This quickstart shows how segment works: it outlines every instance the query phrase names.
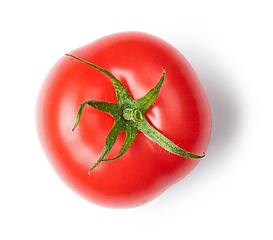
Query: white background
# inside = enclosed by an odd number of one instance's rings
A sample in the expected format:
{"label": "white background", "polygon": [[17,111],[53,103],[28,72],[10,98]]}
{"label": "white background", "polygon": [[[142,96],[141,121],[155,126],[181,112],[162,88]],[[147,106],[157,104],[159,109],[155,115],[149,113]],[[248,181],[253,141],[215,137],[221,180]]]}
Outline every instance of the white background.
{"label": "white background", "polygon": [[[44,1],[2,1],[0,5],[1,42],[0,51],[1,86],[0,91],[1,116],[0,121],[1,152],[0,171],[0,239],[167,239],[265,239],[273,239],[273,209],[272,205],[273,161],[272,153],[273,143],[272,113],[273,47],[272,26],[273,20],[271,0],[239,0],[221,1],[217,0],[165,1],[129,1],[113,0],[88,1],[52,0]],[[52,65],[65,53],[105,35],[126,30],[135,30],[147,32],[162,38],[178,48],[193,66],[201,81],[209,98],[213,119],[213,129],[211,141],[206,157],[191,174],[149,204],[134,209],[120,210],[108,209],[96,206],[83,200],[68,189],[59,179],[50,166],[41,149],[36,136],[34,112],[37,94],[44,77]]]}

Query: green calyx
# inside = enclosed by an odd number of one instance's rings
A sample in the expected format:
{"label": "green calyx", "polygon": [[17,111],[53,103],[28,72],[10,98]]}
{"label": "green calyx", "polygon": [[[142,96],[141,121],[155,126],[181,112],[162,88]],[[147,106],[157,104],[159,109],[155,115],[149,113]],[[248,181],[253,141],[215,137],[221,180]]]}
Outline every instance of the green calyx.
{"label": "green calyx", "polygon": [[[112,103],[93,100],[88,100],[82,103],[79,108],[74,126],[72,132],[76,128],[79,122],[83,109],[86,104],[94,108],[107,113],[116,119],[115,120],[114,125],[107,136],[103,150],[99,158],[89,171],[89,175],[94,168],[104,161],[112,161],[123,155],[130,147],[136,137],[137,131],[141,131],[152,139],[164,149],[171,153],[188,158],[201,158],[206,155],[199,156],[183,150],[149,124],[144,115],[151,105],[153,105],[157,98],[165,77],[165,70],[163,67],[163,72],[161,78],[154,88],[153,88],[142,98],[135,100],[134,101],[126,89],[116,77],[106,70],[93,64],[69,54],[65,54],[93,67],[108,76],[111,80],[116,92],[117,103]],[[109,153],[114,145],[119,134],[124,131],[126,132],[126,137],[122,147],[115,158],[106,159],[107,154]]]}

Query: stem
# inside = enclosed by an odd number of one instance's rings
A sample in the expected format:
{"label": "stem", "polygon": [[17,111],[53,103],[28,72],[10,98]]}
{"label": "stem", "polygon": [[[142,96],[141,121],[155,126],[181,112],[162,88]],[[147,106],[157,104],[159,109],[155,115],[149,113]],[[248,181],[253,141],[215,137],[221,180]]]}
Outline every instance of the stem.
{"label": "stem", "polygon": [[141,112],[136,108],[127,108],[123,110],[123,116],[125,119],[130,121],[131,120],[135,122],[142,122],[143,120],[143,116]]}

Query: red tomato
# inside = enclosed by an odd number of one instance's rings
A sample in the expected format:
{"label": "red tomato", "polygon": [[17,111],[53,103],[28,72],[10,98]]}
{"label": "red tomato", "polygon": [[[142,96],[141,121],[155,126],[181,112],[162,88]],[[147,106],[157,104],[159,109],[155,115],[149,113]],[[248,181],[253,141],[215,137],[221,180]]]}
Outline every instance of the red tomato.
{"label": "red tomato", "polygon": [[[38,135],[43,149],[51,165],[63,182],[76,193],[92,203],[111,208],[126,208],[138,206],[147,203],[161,194],[172,185],[179,181],[195,168],[201,159],[186,158],[169,153],[142,132],[138,131],[134,142],[124,155],[112,162],[102,162],[88,175],[89,170],[99,157],[104,146],[105,140],[115,120],[111,115],[88,106],[83,109],[80,122],[76,129],[72,132],[79,107],[83,102],[89,99],[117,103],[115,91],[110,79],[104,74],[90,66],[67,56],[63,56],[52,68],[47,75],[43,83],[37,100],[36,111],[36,122]],[[103,37],[71,52],[75,56],[97,65],[111,72],[126,88],[134,100],[140,98],[156,85],[162,74],[162,66],[166,71],[165,79],[156,101],[146,112],[145,117],[152,126],[180,147],[194,154],[201,155],[205,152],[209,143],[211,131],[211,116],[209,104],[203,88],[194,70],[182,54],[173,46],[159,38],[145,33],[135,32],[124,32]],[[109,157],[117,156],[125,138],[125,133],[121,132]]]}

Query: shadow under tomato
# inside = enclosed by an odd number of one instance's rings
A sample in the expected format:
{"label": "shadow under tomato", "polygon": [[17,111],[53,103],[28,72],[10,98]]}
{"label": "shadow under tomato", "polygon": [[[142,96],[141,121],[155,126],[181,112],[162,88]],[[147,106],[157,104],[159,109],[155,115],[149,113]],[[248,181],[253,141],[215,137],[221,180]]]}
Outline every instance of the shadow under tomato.
{"label": "shadow under tomato", "polygon": [[[219,69],[215,70],[215,68],[211,69],[207,65],[207,70],[199,72],[199,78],[201,79],[209,100],[212,114],[212,129],[211,140],[208,149],[208,158],[212,161],[217,160],[219,163],[219,159],[227,153],[232,152],[232,147],[238,136],[242,125],[243,110],[242,106],[242,95],[235,86],[232,86],[232,83],[234,83],[234,79],[226,73],[231,69],[227,69],[221,73],[219,71],[224,69]],[[241,79],[236,79],[239,81]]]}

